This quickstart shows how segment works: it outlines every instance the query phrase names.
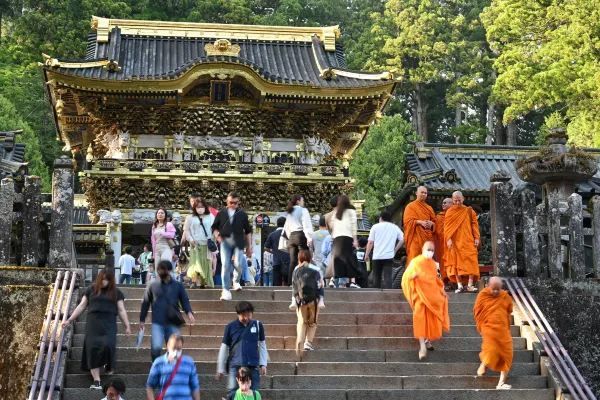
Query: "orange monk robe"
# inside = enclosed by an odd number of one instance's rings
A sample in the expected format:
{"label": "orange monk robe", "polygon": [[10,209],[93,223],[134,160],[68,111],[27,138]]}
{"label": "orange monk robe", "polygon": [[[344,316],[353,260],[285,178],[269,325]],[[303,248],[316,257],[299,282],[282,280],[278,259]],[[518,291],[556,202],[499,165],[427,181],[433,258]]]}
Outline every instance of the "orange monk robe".
{"label": "orange monk robe", "polygon": [[432,207],[425,202],[418,200],[414,200],[405,207],[403,217],[404,238],[407,255],[406,264],[407,266],[412,259],[421,254],[424,242],[433,240],[433,232],[424,228],[417,224],[417,220],[429,220],[435,223],[435,214]]}
{"label": "orange monk robe", "polygon": [[402,280],[402,287],[404,295],[413,311],[413,329],[415,338],[426,338],[432,340],[441,339],[443,331],[449,331],[450,323],[448,311],[448,299],[444,292],[444,285],[437,273],[437,265],[435,261],[421,255],[414,258],[403,275]]}
{"label": "orange monk robe", "polygon": [[510,318],[513,308],[512,299],[506,291],[501,291],[499,295],[494,297],[489,287],[481,291],[477,297],[474,309],[474,315],[477,329],[482,336],[482,345],[480,355],[481,362],[494,371],[502,371],[506,372],[511,369],[513,358],[513,341],[510,326]]}
{"label": "orange monk robe", "polygon": [[479,276],[478,251],[474,241],[480,239],[479,227],[476,214],[471,207],[460,205],[454,205],[446,211],[444,219],[444,238],[446,242],[450,239],[452,240],[452,247],[446,247],[444,262],[446,270],[448,276],[456,276],[473,275],[477,280]]}
{"label": "orange monk robe", "polygon": [[434,235],[435,249],[435,258],[439,264],[440,268],[440,272],[443,280],[447,280],[447,274],[444,265],[444,254],[446,250],[446,242],[444,239],[444,227],[445,211],[441,211],[436,215]]}

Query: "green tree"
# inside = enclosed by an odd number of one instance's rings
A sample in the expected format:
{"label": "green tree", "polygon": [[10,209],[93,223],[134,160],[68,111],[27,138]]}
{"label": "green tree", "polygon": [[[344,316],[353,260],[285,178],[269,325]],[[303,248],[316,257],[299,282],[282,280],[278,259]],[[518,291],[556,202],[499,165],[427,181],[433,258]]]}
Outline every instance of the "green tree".
{"label": "green tree", "polygon": [[29,165],[29,174],[39,176],[42,180],[44,191],[49,191],[51,187],[51,181],[48,167],[43,161],[41,148],[39,140],[37,136],[28,124],[20,118],[19,114],[12,103],[0,94],[0,131],[7,131],[20,129],[24,130],[21,134],[17,136],[18,141],[25,144],[25,158]]}
{"label": "green tree", "polygon": [[493,92],[494,99],[506,105],[503,122],[508,123],[527,116],[533,112],[559,113],[567,122],[567,130],[573,143],[586,146],[600,146],[600,57],[598,51],[598,43],[600,39],[600,0],[494,0],[481,16],[487,31],[487,37],[492,49],[499,54],[495,64],[498,75]]}
{"label": "green tree", "polygon": [[378,214],[380,207],[386,205],[397,193],[401,185],[405,168],[404,155],[409,152],[410,142],[415,139],[415,134],[410,124],[400,115],[384,116],[378,123],[371,128],[365,140],[355,153],[350,165],[350,173],[356,182],[356,193],[359,198],[366,200],[365,210],[371,219]]}

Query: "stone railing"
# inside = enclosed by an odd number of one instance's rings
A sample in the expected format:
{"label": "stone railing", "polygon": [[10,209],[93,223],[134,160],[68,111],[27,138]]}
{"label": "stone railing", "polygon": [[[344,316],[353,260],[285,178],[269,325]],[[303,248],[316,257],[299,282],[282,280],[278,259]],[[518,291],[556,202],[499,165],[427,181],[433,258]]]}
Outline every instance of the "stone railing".
{"label": "stone railing", "polygon": [[[503,171],[499,171],[491,177],[490,197],[491,218],[492,254],[496,273],[505,276],[513,276],[522,275],[530,277],[542,276],[552,278],[580,280],[588,276],[600,277],[600,196],[593,196],[586,210],[579,194],[573,193],[565,199],[562,192],[555,190],[546,191],[542,204],[537,204],[535,193],[528,188],[515,193],[508,174]],[[588,251],[586,256],[586,247],[592,251]]]}

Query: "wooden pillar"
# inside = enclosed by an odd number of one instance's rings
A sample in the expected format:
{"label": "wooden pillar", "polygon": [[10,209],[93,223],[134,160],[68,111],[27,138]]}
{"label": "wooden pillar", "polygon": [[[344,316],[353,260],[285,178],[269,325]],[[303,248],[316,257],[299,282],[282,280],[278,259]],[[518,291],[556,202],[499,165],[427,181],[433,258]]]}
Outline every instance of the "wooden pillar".
{"label": "wooden pillar", "polygon": [[512,199],[512,185],[510,182],[510,176],[506,171],[500,170],[495,173],[491,176],[490,197],[491,237],[492,245],[492,257],[494,265],[494,274],[501,276],[517,276],[516,250],[516,234],[514,218],[514,205]]}
{"label": "wooden pillar", "polygon": [[541,260],[539,248],[539,228],[537,222],[537,209],[536,205],[535,192],[529,189],[524,189],[521,194],[522,221],[523,243],[523,254],[526,272],[526,276],[536,277],[541,275]]}
{"label": "wooden pillar", "polygon": [[563,279],[564,277],[562,262],[561,235],[560,216],[561,218],[560,205],[560,195],[558,191],[553,190],[548,192],[547,193],[547,200],[548,204],[547,209],[548,252],[548,259],[549,277]]}
{"label": "wooden pillar", "polygon": [[597,195],[592,198],[592,206],[593,220],[592,224],[593,228],[593,241],[592,239],[593,247],[593,271],[596,277],[600,277],[600,196]]}
{"label": "wooden pillar", "polygon": [[580,195],[576,193],[572,193],[568,199],[569,225],[569,276],[571,279],[578,280],[585,278],[585,264],[584,247],[583,224],[583,214],[582,199]]}
{"label": "wooden pillar", "polygon": [[10,264],[10,252],[12,231],[14,192],[14,182],[12,178],[3,178],[0,183],[0,265],[5,266]]}
{"label": "wooden pillar", "polygon": [[24,204],[23,217],[22,248],[22,264],[25,266],[38,266],[40,259],[40,231],[42,219],[41,196],[41,179],[36,176],[26,176],[23,191],[23,200]]}
{"label": "wooden pillar", "polygon": [[72,229],[74,201],[74,172],[72,160],[65,156],[55,160],[54,166],[52,186],[52,206],[49,259],[49,266],[53,268],[71,268],[73,260],[73,250]]}

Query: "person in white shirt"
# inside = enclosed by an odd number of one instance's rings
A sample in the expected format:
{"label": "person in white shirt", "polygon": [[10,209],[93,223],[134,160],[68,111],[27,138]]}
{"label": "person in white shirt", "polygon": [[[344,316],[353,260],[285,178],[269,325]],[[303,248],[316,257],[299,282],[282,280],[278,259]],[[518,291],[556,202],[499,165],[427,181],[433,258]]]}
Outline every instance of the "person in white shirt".
{"label": "person in white shirt", "polygon": [[[392,278],[393,260],[395,255],[402,246],[404,242],[404,237],[403,233],[399,227],[391,222],[391,214],[387,211],[383,211],[380,216],[379,223],[373,225],[370,231],[367,244],[365,260],[372,259],[373,281],[373,287],[387,289],[391,289],[392,285]],[[373,251],[372,257],[370,257],[371,251]],[[382,283],[382,273],[383,275],[383,286]]]}
{"label": "person in white shirt", "polygon": [[287,236],[288,242],[288,251],[290,255],[290,260],[288,277],[291,277],[295,268],[298,263],[298,254],[301,249],[308,249],[312,242],[313,230],[312,221],[309,213],[305,206],[305,200],[303,195],[294,195],[288,203],[286,219],[286,223],[284,227],[284,232]]}
{"label": "person in white shirt", "polygon": [[119,284],[125,283],[129,286],[131,284],[133,269],[135,268],[136,262],[135,258],[131,254],[132,250],[131,247],[126,247],[124,250],[124,254],[119,258],[118,265],[120,269],[120,273]]}
{"label": "person in white shirt", "polygon": [[332,256],[333,258],[334,278],[349,278],[350,282],[349,287],[354,288],[360,287],[354,282],[360,271],[355,257],[353,252],[353,248],[358,248],[357,231],[357,214],[347,195],[340,195],[337,199],[337,206],[329,216],[327,223],[330,229],[333,240]]}

